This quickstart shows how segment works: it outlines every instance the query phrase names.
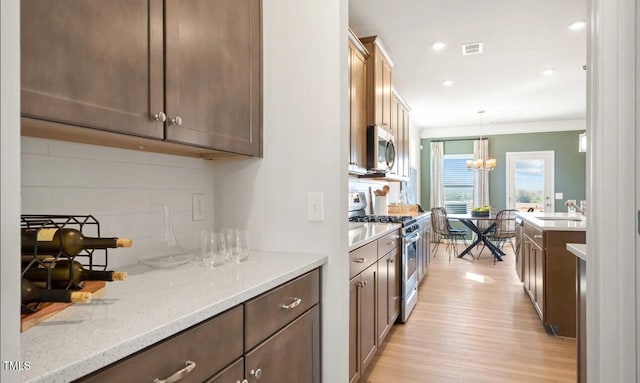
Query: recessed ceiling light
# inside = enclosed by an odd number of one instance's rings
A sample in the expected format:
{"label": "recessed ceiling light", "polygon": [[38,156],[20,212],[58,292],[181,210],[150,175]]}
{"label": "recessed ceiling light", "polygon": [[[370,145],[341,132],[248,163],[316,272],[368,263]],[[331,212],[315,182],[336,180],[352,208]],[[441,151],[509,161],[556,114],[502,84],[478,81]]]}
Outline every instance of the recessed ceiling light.
{"label": "recessed ceiling light", "polygon": [[451,87],[454,83],[454,81],[450,80],[447,80],[443,81],[442,85],[446,87]]}
{"label": "recessed ceiling light", "polygon": [[554,74],[555,73],[555,69],[551,68],[544,70],[541,72],[543,75],[549,76]]}
{"label": "recessed ceiling light", "polygon": [[569,25],[569,29],[574,30],[579,30],[585,27],[586,23],[585,21],[579,20],[581,21],[576,21],[572,23]]}
{"label": "recessed ceiling light", "polygon": [[432,49],[437,50],[441,50],[447,45],[443,42],[435,42],[437,43],[432,44]]}

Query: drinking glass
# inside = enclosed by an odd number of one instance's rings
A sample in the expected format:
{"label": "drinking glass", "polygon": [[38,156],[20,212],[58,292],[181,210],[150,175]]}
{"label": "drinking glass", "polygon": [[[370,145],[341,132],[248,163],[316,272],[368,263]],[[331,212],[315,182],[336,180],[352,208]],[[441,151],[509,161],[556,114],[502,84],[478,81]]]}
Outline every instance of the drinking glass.
{"label": "drinking glass", "polygon": [[237,263],[243,261],[247,259],[249,255],[249,239],[248,232],[245,230],[234,228],[226,230],[227,252],[230,260]]}
{"label": "drinking glass", "polygon": [[201,266],[206,267],[213,267],[218,266],[226,262],[227,252],[225,236],[222,233],[209,230],[204,230],[200,232],[198,240],[198,252]]}

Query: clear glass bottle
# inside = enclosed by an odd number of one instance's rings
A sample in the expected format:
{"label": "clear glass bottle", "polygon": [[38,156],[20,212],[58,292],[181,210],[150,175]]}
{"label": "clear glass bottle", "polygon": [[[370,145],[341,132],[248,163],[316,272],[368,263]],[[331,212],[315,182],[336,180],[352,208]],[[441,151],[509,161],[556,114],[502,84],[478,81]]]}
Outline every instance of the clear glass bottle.
{"label": "clear glass bottle", "polygon": [[159,237],[153,239],[150,248],[150,252],[154,255],[149,258],[143,259],[139,261],[150,266],[163,268],[181,265],[190,261],[194,256],[192,252],[182,245],[175,235],[174,225],[175,207],[165,205],[162,209],[162,216],[163,218],[161,232]]}

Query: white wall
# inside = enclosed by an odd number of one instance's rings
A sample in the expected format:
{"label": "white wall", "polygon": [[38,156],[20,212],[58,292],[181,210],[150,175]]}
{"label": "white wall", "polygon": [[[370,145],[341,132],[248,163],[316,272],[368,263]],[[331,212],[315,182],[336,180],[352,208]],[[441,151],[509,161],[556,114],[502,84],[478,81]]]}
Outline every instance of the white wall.
{"label": "white wall", "polygon": [[[19,113],[20,109],[19,84],[20,74],[19,67],[19,0],[3,0],[0,4],[0,57],[0,65],[0,200],[0,269],[2,273],[0,280],[1,299],[0,304],[1,343],[0,356],[2,361],[16,361],[20,360],[19,313],[20,302],[18,290],[20,270],[18,241],[19,229],[20,200],[19,187],[20,183],[19,146]],[[18,372],[0,368],[0,381],[5,382],[18,381]]]}
{"label": "white wall", "polygon": [[572,130],[583,131],[586,129],[586,119],[574,119],[570,120],[559,120],[541,121],[522,123],[489,124],[466,126],[440,127],[423,127],[421,130],[421,138],[457,137],[481,135],[481,133],[485,136],[504,134],[532,133],[541,132],[568,131]]}
{"label": "white wall", "polygon": [[[264,159],[217,161],[215,174],[216,218],[218,224],[248,227],[254,247],[266,250],[303,251],[329,255],[329,261],[322,279],[323,353],[322,381],[330,383],[346,382],[348,373],[348,280],[346,204],[347,200],[348,107],[347,92],[347,0],[311,0],[302,2],[295,0],[272,0],[263,2],[264,54]],[[324,192],[325,221],[321,222],[307,222],[307,192]]]}
{"label": "white wall", "polygon": [[[213,198],[214,182],[214,166],[213,161],[168,155],[27,137],[22,137],[22,214],[91,214],[100,222],[101,236],[127,237],[133,240],[132,248],[109,250],[108,266],[111,270],[123,265],[134,263],[141,259],[160,255],[157,250],[156,241],[162,234],[162,205],[175,207],[174,225],[177,239],[186,247],[190,249],[193,233],[214,226]],[[192,221],[192,196],[195,192],[203,194],[205,203],[205,220],[196,222]]]}

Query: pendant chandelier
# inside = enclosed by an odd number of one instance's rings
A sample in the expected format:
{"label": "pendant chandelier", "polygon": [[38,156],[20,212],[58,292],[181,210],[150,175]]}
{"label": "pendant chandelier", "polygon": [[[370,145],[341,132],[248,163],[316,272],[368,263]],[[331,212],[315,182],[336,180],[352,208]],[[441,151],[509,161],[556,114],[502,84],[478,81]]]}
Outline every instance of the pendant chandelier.
{"label": "pendant chandelier", "polygon": [[[496,159],[493,158],[485,159],[480,158],[475,160],[466,160],[466,166],[469,170],[484,171],[490,171],[495,169],[496,163]],[[481,143],[483,139],[482,132],[482,118],[485,111],[481,109],[478,113],[480,117],[480,139]]]}

